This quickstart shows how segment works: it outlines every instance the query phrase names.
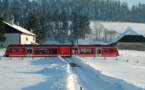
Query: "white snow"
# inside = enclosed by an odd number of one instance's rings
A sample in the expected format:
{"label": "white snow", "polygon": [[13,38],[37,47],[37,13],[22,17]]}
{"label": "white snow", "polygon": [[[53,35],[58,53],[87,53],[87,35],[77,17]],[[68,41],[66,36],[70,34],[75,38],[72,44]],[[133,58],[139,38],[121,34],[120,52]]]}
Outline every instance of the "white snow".
{"label": "white snow", "polygon": [[[129,27],[130,28],[134,30],[136,32],[142,35],[145,35],[145,31],[144,33],[145,27],[145,23],[137,23],[123,22],[105,22],[101,21],[100,23],[102,23],[104,27],[108,29],[109,30],[114,30],[120,33],[122,33],[126,31],[126,29],[127,31]],[[94,27],[96,21],[91,21],[90,24],[91,28],[94,29],[93,27]]]}
{"label": "white snow", "polygon": [[[113,78],[119,79],[129,83],[140,88],[145,89],[145,59],[144,61],[145,55],[145,51],[141,51],[127,50],[119,50],[119,52],[121,56],[117,57],[117,61],[116,58],[110,58],[110,57],[105,59],[100,57],[92,58],[79,58],[85,63],[89,66],[90,66],[97,70],[101,72],[101,74],[112,77]],[[135,89],[128,89],[131,90],[137,90]],[[106,80],[108,79],[103,79]],[[127,61],[128,59],[128,63]]]}
{"label": "white snow", "polygon": [[128,29],[130,30],[127,30],[115,39],[109,43],[109,44],[117,42],[119,40],[126,35],[141,35],[139,34],[133,30],[132,29]]}
{"label": "white snow", "polygon": [[14,24],[10,24],[6,22],[3,22],[6,24],[12,27],[12,28],[16,28],[15,29],[20,31],[21,32],[32,35],[36,35],[33,33],[32,33],[29,31],[21,27]]}
{"label": "white snow", "polygon": [[5,49],[0,49],[0,59],[1,57],[0,64],[0,90],[79,90],[81,86],[83,90],[96,90],[96,88],[99,90],[141,90],[145,89],[145,60],[144,62],[145,55],[145,51],[123,50],[119,50],[120,55],[117,60],[113,57],[104,58],[100,57],[88,57],[82,58],[73,56],[72,58],[66,58],[67,61],[71,63],[76,63],[78,67],[71,67],[65,62],[63,58],[59,57],[39,58],[23,58],[25,59],[19,58],[12,58],[12,61],[10,58],[2,57],[5,51]]}
{"label": "white snow", "polygon": [[[0,63],[0,90],[67,90],[68,87],[67,86],[68,79],[67,79],[70,74],[68,71],[69,67],[69,65],[58,57],[42,58],[33,58],[35,59],[29,58],[24,58],[22,61],[22,58],[12,58],[12,61],[10,58],[0,57],[1,58]],[[2,51],[0,48],[0,52]]]}

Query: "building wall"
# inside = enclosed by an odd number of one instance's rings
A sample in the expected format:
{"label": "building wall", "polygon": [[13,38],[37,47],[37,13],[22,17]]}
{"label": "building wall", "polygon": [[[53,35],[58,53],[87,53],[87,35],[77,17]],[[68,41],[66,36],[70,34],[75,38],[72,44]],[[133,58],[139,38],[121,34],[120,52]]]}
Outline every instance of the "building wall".
{"label": "building wall", "polygon": [[8,45],[13,44],[20,44],[20,33],[7,33],[5,34],[6,38],[6,40],[3,44],[3,42],[0,43],[0,47],[8,48],[7,47]]}
{"label": "building wall", "polygon": [[123,49],[134,50],[145,50],[145,42],[117,42],[117,46],[119,49]]}
{"label": "building wall", "polygon": [[32,44],[36,43],[36,38],[37,37],[24,34],[21,34],[21,43],[22,45],[27,44]]}

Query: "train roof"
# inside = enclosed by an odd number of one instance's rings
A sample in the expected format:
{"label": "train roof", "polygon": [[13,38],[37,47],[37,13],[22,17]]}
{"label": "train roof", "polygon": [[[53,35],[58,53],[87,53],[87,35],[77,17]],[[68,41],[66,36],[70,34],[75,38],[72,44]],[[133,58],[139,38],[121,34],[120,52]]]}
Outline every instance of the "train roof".
{"label": "train roof", "polygon": [[103,45],[99,44],[95,45],[97,44],[91,45],[76,45],[78,46],[74,45],[16,45],[12,44],[14,45],[10,45],[7,47],[59,47],[57,46],[62,47],[70,47],[68,46],[75,47],[115,47],[117,46],[113,44],[109,45]]}

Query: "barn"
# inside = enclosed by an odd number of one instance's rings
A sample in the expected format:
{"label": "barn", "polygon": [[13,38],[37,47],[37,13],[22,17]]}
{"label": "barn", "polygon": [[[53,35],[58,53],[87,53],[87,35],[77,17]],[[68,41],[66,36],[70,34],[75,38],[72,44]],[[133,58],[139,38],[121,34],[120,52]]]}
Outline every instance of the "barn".
{"label": "barn", "polygon": [[4,21],[5,27],[4,27],[6,31],[5,35],[6,37],[6,41],[4,42],[0,42],[0,47],[5,47],[5,49],[8,45],[13,44],[25,45],[26,44],[36,44],[36,38],[37,34],[36,36],[31,30],[31,32],[25,29],[20,26],[19,25],[19,24],[16,25],[12,19],[11,21],[7,22]]}
{"label": "barn", "polygon": [[124,49],[135,50],[145,50],[145,37],[144,36],[139,34],[133,30],[131,29],[130,29],[126,31],[110,43],[114,43],[118,45],[116,46],[120,49]]}

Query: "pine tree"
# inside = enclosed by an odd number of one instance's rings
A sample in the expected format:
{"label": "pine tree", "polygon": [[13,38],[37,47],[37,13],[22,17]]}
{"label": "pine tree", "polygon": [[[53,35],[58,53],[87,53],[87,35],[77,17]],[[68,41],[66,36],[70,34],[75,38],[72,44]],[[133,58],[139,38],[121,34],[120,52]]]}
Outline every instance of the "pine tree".
{"label": "pine tree", "polygon": [[67,35],[68,37],[68,23],[66,11],[65,10],[63,11],[61,17],[62,15],[62,22],[63,26],[62,26],[64,33],[64,37],[65,39]]}
{"label": "pine tree", "polygon": [[4,20],[1,15],[2,13],[0,11],[0,42],[5,42],[6,38],[5,35],[4,37],[6,30],[5,32],[4,25],[3,20],[4,22]]}
{"label": "pine tree", "polygon": [[78,23],[78,19],[77,14],[73,12],[71,16],[72,20],[71,28],[72,30],[71,31],[71,35],[72,43],[74,43],[74,42],[77,38],[77,45],[78,43],[79,34]]}
{"label": "pine tree", "polygon": [[80,16],[79,18],[79,22],[80,36],[81,38],[85,39],[86,35],[86,34],[90,34],[91,30],[90,25],[90,23],[87,16],[83,15],[85,16]]}
{"label": "pine tree", "polygon": [[42,36],[43,32],[40,27],[39,21],[37,17],[33,15],[31,15],[28,21],[28,25],[27,25],[29,30],[31,30],[32,29],[34,34],[38,35],[37,36],[37,38],[36,42],[41,44],[45,42],[41,42],[44,41],[43,37]]}

